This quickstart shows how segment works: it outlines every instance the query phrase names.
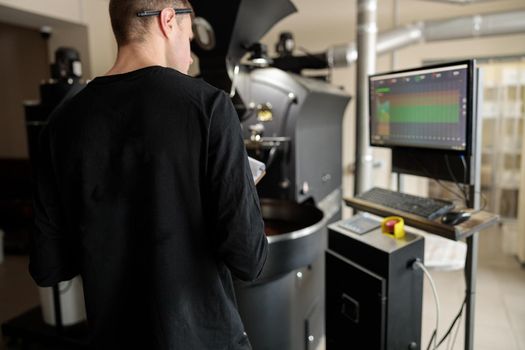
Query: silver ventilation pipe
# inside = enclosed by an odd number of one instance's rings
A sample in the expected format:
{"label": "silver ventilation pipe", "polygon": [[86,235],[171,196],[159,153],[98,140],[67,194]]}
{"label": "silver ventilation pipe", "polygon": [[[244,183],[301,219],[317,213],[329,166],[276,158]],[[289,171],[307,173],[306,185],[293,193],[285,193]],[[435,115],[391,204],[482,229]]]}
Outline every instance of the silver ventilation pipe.
{"label": "silver ventilation pipe", "polygon": [[356,100],[356,164],[354,193],[357,195],[371,188],[372,186],[372,150],[369,144],[369,126],[365,117],[369,114],[368,87],[368,75],[375,73],[376,60],[377,16],[377,0],[358,0],[358,20],[357,49],[361,54],[357,59]]}
{"label": "silver ventilation pipe", "polygon": [[376,49],[377,54],[382,54],[390,52],[395,50],[401,48],[415,44],[421,42],[423,38],[423,26],[425,25],[421,22],[416,23],[408,25],[404,27],[398,28],[384,33],[379,36],[377,44]]}
{"label": "silver ventilation pipe", "polygon": [[[376,51],[378,55],[386,53],[411,45],[421,42],[430,42],[455,39],[459,39],[521,33],[525,33],[525,10],[518,11],[463,17],[446,20],[413,23],[409,25],[379,34],[377,41]],[[327,60],[332,68],[342,67],[347,67],[353,64],[357,59],[358,55],[356,46],[354,43],[332,46],[327,51]]]}
{"label": "silver ventilation pipe", "polygon": [[[423,38],[423,22],[418,23],[395,29],[378,35],[376,47],[376,54],[382,54],[421,42]],[[329,66],[333,68],[346,67],[352,65],[358,58],[358,51],[355,43],[332,46],[327,51],[327,59]]]}
{"label": "silver ventilation pipe", "polygon": [[424,28],[424,37],[427,42],[474,37],[481,37],[495,35],[512,34],[514,33],[525,32],[525,10],[485,15],[477,15],[469,17],[460,18],[444,21],[429,22]]}

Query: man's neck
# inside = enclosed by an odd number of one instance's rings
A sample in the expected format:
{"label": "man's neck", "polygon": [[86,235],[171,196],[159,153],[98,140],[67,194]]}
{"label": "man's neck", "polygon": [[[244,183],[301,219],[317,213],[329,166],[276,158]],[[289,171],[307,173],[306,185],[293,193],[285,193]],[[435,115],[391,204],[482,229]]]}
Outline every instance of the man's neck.
{"label": "man's neck", "polygon": [[116,61],[114,65],[106,74],[107,75],[123,74],[143,68],[151,66],[167,66],[162,54],[158,54],[158,50],[154,45],[129,44],[124,46],[119,47]]}

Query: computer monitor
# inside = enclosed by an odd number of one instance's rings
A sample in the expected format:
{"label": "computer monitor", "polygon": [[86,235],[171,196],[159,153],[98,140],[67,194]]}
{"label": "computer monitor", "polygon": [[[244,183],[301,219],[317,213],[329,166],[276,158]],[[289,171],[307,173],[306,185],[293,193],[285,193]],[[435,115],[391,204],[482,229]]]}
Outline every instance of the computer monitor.
{"label": "computer monitor", "polygon": [[372,75],[369,80],[370,94],[370,142],[371,146],[394,147],[409,147],[464,152],[469,148],[473,100],[472,83],[473,61],[464,61],[444,64],[436,66]]}
{"label": "computer monitor", "polygon": [[478,73],[474,59],[372,75],[369,77],[370,127],[370,144],[374,146],[392,148],[392,172],[415,175],[473,185],[477,182],[479,161],[479,145],[480,139],[477,119],[478,89]]}

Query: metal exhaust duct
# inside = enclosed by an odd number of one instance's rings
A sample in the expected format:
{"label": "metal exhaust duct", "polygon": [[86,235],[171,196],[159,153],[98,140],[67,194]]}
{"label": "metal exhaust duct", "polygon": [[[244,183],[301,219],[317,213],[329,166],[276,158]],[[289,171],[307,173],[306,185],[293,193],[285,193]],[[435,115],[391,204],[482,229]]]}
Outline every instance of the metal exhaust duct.
{"label": "metal exhaust duct", "polygon": [[372,187],[372,160],[373,162],[372,150],[369,144],[369,126],[364,116],[368,115],[369,108],[368,93],[368,75],[373,74],[375,70],[376,62],[377,17],[377,0],[358,0],[358,33],[357,46],[358,52],[362,53],[357,59],[356,102],[356,171],[354,193],[357,195]]}
{"label": "metal exhaust duct", "polygon": [[[379,34],[377,41],[376,50],[377,54],[383,54],[414,44],[421,42],[432,42],[436,41],[510,34],[525,33],[525,10],[511,12],[497,13],[482,15],[477,15],[446,20],[413,23],[402,28],[399,28]],[[356,61],[358,56],[358,52],[354,43],[334,46],[328,49],[326,53],[328,65],[333,68],[344,67],[348,67]]]}
{"label": "metal exhaust duct", "polygon": [[525,32],[525,11],[521,11],[500,13],[485,15],[479,15],[468,17],[454,19],[447,21],[443,21],[429,22],[424,28],[423,36],[427,42],[435,41],[473,37],[478,37],[494,35],[510,34],[520,32]]}

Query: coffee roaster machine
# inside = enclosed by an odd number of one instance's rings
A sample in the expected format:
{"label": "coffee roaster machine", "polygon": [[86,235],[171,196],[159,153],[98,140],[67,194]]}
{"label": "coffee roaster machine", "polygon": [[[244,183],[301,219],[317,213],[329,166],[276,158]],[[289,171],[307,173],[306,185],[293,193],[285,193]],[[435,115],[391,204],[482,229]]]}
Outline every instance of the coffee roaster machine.
{"label": "coffee roaster machine", "polygon": [[267,164],[267,175],[258,185],[266,232],[270,246],[268,259],[260,280],[254,284],[237,284],[237,293],[239,308],[254,348],[271,349],[314,349],[323,334],[324,318],[324,265],[323,254],[326,247],[326,224],[340,218],[342,158],[341,151],[342,118],[348,99],[344,93],[330,85],[272,68],[253,70],[240,79],[239,90],[241,97],[246,96],[256,105],[253,112],[248,111],[249,117],[242,122],[248,153]]}
{"label": "coffee roaster machine", "polygon": [[60,47],[55,52],[55,62],[50,65],[51,80],[42,82],[40,86],[41,101],[25,101],[24,104],[28,145],[30,159],[34,160],[37,155],[38,143],[39,134],[44,126],[47,125],[48,119],[55,108],[64,100],[73,96],[85,87],[85,84],[80,80],[82,76],[82,66],[78,51],[72,48]]}
{"label": "coffee roaster machine", "polygon": [[243,0],[217,4],[194,0],[192,3],[198,16],[195,20],[194,32],[196,36],[193,51],[199,59],[201,75],[206,81],[230,93],[240,118],[248,154],[266,163],[267,174],[257,186],[269,244],[269,255],[261,277],[254,283],[235,282],[237,303],[248,335],[254,349],[315,349],[324,333],[324,254],[327,239],[326,225],[341,218],[342,148],[342,119],[350,97],[343,91],[324,81],[305,77],[296,73],[301,71],[289,53],[291,60],[281,57],[275,61],[290,68],[285,70],[270,66],[263,68],[241,60],[273,25],[286,16],[297,10],[289,0],[273,0],[269,1]]}

